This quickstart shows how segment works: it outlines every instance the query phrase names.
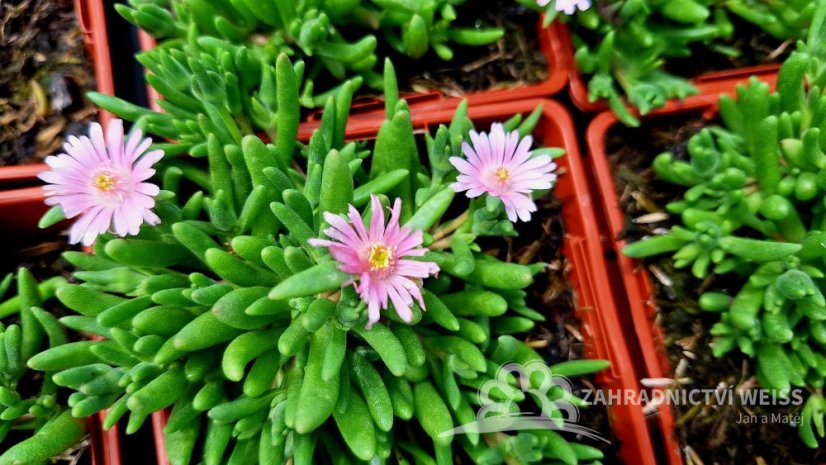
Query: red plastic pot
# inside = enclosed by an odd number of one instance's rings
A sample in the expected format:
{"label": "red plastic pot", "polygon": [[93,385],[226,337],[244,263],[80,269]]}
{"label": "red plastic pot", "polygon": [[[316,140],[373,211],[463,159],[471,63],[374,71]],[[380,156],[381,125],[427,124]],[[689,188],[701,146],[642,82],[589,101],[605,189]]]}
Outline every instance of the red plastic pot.
{"label": "red plastic pot", "polygon": [[[776,82],[779,64],[772,64],[736,69],[708,72],[691,79],[692,83],[697,87],[700,95],[714,95],[731,90],[731,86],[741,82],[746,82],[751,76],[755,76],[774,87]],[[590,102],[588,96],[588,86],[576,66],[576,62],[573,55],[574,51],[568,27],[564,24],[558,21],[551,26],[556,30],[555,35],[560,41],[561,57],[560,62],[565,65],[568,79],[570,83],[569,90],[570,97],[578,109],[585,112],[597,112],[607,110],[608,106],[604,101]]]}
{"label": "red plastic pot", "polygon": [[[83,32],[86,45],[94,67],[97,91],[105,94],[114,95],[115,90],[113,72],[111,63],[109,42],[106,27],[104,0],[74,0],[78,21]],[[113,116],[107,112],[99,109],[100,122],[105,125]]]}
{"label": "red plastic pot", "polygon": [[151,417],[152,424],[153,436],[155,441],[157,465],[170,465],[166,450],[164,429],[169,417],[169,410],[165,410],[159,412],[153,413]]}
{"label": "red plastic pot", "polygon": [[0,236],[20,236],[43,233],[44,231],[39,229],[37,225],[40,219],[49,207],[44,204],[45,197],[43,189],[37,186],[4,191],[0,191]]}
{"label": "red plastic pot", "polygon": [[[74,0],[76,14],[80,28],[84,34],[84,40],[88,53],[92,60],[98,92],[109,94],[114,94],[114,84],[109,53],[108,39],[106,34],[105,17],[103,6],[103,0]],[[36,175],[47,167],[44,163],[0,167],[0,188],[5,188],[4,186],[36,183]],[[100,118],[102,122],[108,121],[111,115],[104,111],[100,111]]]}
{"label": "red plastic pot", "polygon": [[[596,191],[602,211],[602,227],[607,232],[610,243],[606,245],[606,251],[614,251],[620,283],[615,289],[618,293],[617,301],[630,315],[640,352],[639,356],[645,366],[645,376],[651,378],[669,378],[671,372],[661,329],[655,322],[658,310],[653,299],[653,288],[647,272],[636,261],[622,255],[621,251],[626,241],[619,239],[626,222],[615,187],[612,168],[606,153],[607,132],[615,125],[620,124],[612,112],[604,112],[595,117],[587,130],[587,143],[590,155],[590,168],[596,180]],[[647,115],[643,119],[655,119],[660,116],[679,114],[699,114],[711,120],[716,114],[719,95],[706,95],[690,98],[682,103],[671,103],[664,108]],[[675,434],[674,414],[669,406],[661,406],[656,416],[660,431],[660,439],[663,443],[669,465],[681,465],[683,461]]]}
{"label": "red plastic pot", "polygon": [[[155,39],[143,30],[138,29],[138,39],[140,50],[145,51],[153,49],[157,43]],[[146,85],[147,97],[149,108],[155,111],[163,111],[156,101],[163,98],[152,86],[147,83]]]}
{"label": "red plastic pot", "polygon": [[[610,367],[597,375],[597,381],[603,389],[614,391],[625,390],[638,391],[640,374],[634,364],[631,353],[622,329],[621,317],[615,304],[598,228],[594,227],[597,221],[572,119],[565,108],[552,100],[534,99],[502,104],[470,107],[468,116],[481,125],[505,120],[517,113],[526,114],[543,104],[543,114],[534,132],[542,145],[564,147],[568,153],[557,160],[561,174],[554,191],[563,204],[562,214],[566,230],[563,253],[570,263],[569,281],[574,291],[577,316],[583,321],[581,330],[586,342],[586,357],[610,360]],[[619,455],[627,464],[652,465],[658,464],[648,425],[640,405],[614,405],[608,407],[609,420],[613,433],[619,444]],[[453,115],[453,109],[444,109],[437,112],[412,112],[413,126],[420,131],[431,129],[436,125],[449,123]],[[374,138],[383,118],[375,117],[369,121],[363,118],[351,121],[347,129],[347,138],[355,140]],[[166,465],[162,427],[165,423],[165,414],[159,413],[153,419],[158,449],[159,465]],[[317,126],[318,122],[301,124],[299,139],[307,140]]]}
{"label": "red plastic pot", "polygon": [[100,413],[89,419],[89,428],[91,459],[92,465],[121,465],[122,461],[120,451],[117,425],[107,431],[102,430],[102,424],[105,413]]}

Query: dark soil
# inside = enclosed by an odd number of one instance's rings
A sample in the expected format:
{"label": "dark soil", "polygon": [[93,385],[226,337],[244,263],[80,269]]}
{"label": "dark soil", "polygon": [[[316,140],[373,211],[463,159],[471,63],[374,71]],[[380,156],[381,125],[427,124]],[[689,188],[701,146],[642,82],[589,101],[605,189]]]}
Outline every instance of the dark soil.
{"label": "dark soil", "polygon": [[443,61],[431,51],[420,60],[407,59],[394,52],[379,51],[380,56],[386,54],[393,58],[401,91],[426,92],[436,90],[450,96],[460,96],[468,93],[500,88],[506,88],[541,82],[548,78],[548,66],[546,57],[541,49],[538,34],[539,15],[511,0],[469,0],[456,7],[457,19],[452,25],[456,27],[500,27],[506,30],[505,36],[499,41],[490,45],[473,47],[449,44],[455,54],[450,62]]}
{"label": "dark soil", "polygon": [[0,5],[0,166],[35,163],[57,150],[67,135],[87,133],[88,122],[95,117],[95,109],[83,96],[84,92],[94,88],[94,76],[91,64],[84,47],[83,35],[76,21],[72,0],[4,0]]}
{"label": "dark soil", "polygon": [[[561,250],[565,236],[565,226],[561,217],[562,203],[552,193],[537,201],[538,209],[530,222],[517,224],[520,236],[513,238],[483,238],[478,241],[484,251],[503,260],[524,264],[543,262],[548,264],[547,269],[535,277],[535,282],[527,289],[529,306],[548,316],[548,320],[539,325],[523,339],[542,355],[548,365],[584,358],[584,346],[583,337],[579,330],[581,323],[576,316],[572,290],[567,277],[569,265]],[[595,405],[581,411],[581,424],[599,432],[603,438],[613,439],[605,406]],[[602,449],[605,455],[604,464],[619,464],[616,440],[609,444],[593,441],[586,438],[578,438],[582,443]],[[596,390],[593,376],[573,380],[577,389]]]}
{"label": "dark soil", "polygon": [[121,465],[157,465],[156,445],[154,442],[152,420],[150,416],[144,423],[138,431],[133,434],[125,434],[126,428],[129,420],[125,418],[120,421],[119,430],[119,435],[120,447],[122,452]]}
{"label": "dark soil", "polygon": [[[714,358],[709,347],[712,341],[708,331],[719,318],[716,314],[702,312],[696,302],[702,292],[709,288],[734,293],[742,283],[729,283],[712,275],[702,283],[683,269],[675,270],[669,257],[665,255],[644,261],[655,289],[655,299],[659,310],[658,321],[665,334],[665,342],[673,377],[684,388],[714,389],[723,386],[734,386],[735,391],[756,385],[752,360],[735,351],[720,359]],[[748,464],[769,465],[814,464],[826,461],[826,452],[809,449],[799,440],[795,426],[771,421],[772,414],[795,416],[801,406],[755,407],[735,404],[730,405],[674,406],[677,425],[677,435],[687,463],[704,464]],[[631,220],[652,213],[663,213],[666,203],[682,197],[682,188],[655,179],[650,166],[655,156],[665,151],[671,151],[677,158],[686,157],[686,141],[702,128],[712,123],[695,114],[689,114],[646,122],[638,129],[617,126],[608,133],[607,150],[613,168],[615,184],[628,220],[623,236],[632,241],[679,222],[679,218],[666,218],[661,221],[634,224]],[[740,416],[751,416],[770,419],[766,423],[746,424]]]}
{"label": "dark soil", "polygon": [[0,245],[0,279],[9,273],[15,273],[19,267],[28,268],[38,280],[44,280],[53,276],[62,275],[68,279],[70,271],[70,265],[60,255],[70,248],[65,239],[47,236],[39,238],[2,238]]}

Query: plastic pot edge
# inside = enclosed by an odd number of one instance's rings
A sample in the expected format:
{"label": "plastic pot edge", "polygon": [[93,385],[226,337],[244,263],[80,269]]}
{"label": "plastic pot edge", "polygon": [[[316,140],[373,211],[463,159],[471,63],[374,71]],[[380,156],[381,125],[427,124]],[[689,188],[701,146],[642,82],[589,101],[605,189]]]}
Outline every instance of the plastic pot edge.
{"label": "plastic pot edge", "polygon": [[[588,146],[590,167],[596,181],[596,192],[604,217],[611,248],[616,257],[616,262],[622,282],[620,286],[615,287],[623,295],[618,298],[630,314],[637,339],[639,354],[644,364],[647,378],[667,378],[670,374],[669,362],[663,340],[662,329],[654,323],[657,311],[652,295],[653,288],[646,272],[640,267],[638,262],[622,255],[621,251],[626,242],[618,238],[625,225],[625,217],[620,205],[614,182],[612,168],[608,159],[605,145],[607,132],[619,122],[611,112],[603,112],[595,117],[587,129],[586,142]],[[695,113],[710,117],[716,114],[719,95],[704,95],[690,98],[681,103],[674,102],[642,118],[655,119],[660,116],[687,113]],[[660,410],[657,420],[669,465],[683,465],[683,461],[675,434],[674,414],[669,406]],[[733,91],[734,85],[729,83],[729,92]]]}

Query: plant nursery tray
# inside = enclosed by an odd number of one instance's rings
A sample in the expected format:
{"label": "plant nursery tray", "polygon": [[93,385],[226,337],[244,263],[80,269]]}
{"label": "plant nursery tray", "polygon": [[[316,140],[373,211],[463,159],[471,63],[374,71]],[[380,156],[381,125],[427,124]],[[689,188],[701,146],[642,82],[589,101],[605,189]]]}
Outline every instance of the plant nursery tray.
{"label": "plant nursery tray", "polygon": [[[586,140],[592,172],[596,180],[597,201],[602,211],[601,219],[607,232],[607,241],[605,253],[611,252],[615,259],[621,281],[614,287],[618,295],[617,299],[619,304],[628,308],[645,370],[645,376],[652,378],[669,377],[670,369],[661,329],[654,321],[658,310],[652,301],[652,286],[647,273],[641,270],[637,262],[622,255],[621,251],[626,242],[620,238],[627,223],[620,205],[614,182],[614,174],[606,153],[607,131],[619,122],[612,112],[603,112],[595,117],[588,128]],[[675,424],[673,411],[668,406],[659,408],[656,416],[659,424],[662,444],[669,464],[683,464],[674,430]],[[648,119],[683,111],[698,111],[715,112],[718,95],[692,97],[681,103],[670,103],[665,107],[642,118]]]}
{"label": "plant nursery tray", "polygon": [[[568,277],[574,296],[576,315],[582,323],[580,330],[585,342],[585,357],[610,360],[610,367],[598,373],[595,378],[602,389],[614,391],[625,390],[638,390],[640,374],[634,364],[621,324],[622,319],[614,302],[599,232],[595,226],[596,218],[572,120],[566,109],[554,101],[542,99],[532,99],[504,104],[470,106],[468,116],[477,123],[487,124],[493,121],[502,121],[518,113],[527,114],[541,104],[543,108],[542,116],[534,131],[539,146],[563,147],[567,154],[556,159],[561,175],[554,189],[555,196],[562,202],[562,217],[565,228],[563,252],[570,266]],[[607,407],[610,427],[621,459],[626,463],[638,465],[656,465],[657,461],[647,422],[640,405],[612,405]],[[429,131],[437,125],[450,123],[454,110],[447,108],[437,112],[412,111],[413,127],[419,132]],[[347,138],[352,141],[374,138],[384,116],[371,119],[351,119],[347,129]],[[165,423],[166,412],[159,412],[153,418],[159,465],[169,465],[165,457],[162,428]],[[302,125],[299,132],[299,139],[307,141],[319,122],[309,122]]]}

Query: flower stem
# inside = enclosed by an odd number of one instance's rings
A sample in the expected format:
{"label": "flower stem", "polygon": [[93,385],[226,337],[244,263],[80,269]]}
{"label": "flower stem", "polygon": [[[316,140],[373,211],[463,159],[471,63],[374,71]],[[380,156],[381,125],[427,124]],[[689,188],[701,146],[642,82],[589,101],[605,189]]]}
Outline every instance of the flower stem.
{"label": "flower stem", "polygon": [[433,242],[437,241],[447,236],[453,232],[461,227],[469,218],[469,211],[466,210],[459,216],[445,225],[433,234]]}

